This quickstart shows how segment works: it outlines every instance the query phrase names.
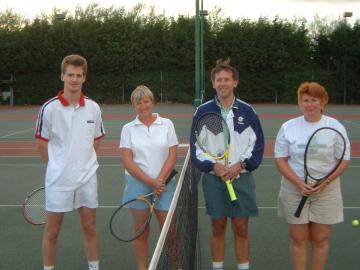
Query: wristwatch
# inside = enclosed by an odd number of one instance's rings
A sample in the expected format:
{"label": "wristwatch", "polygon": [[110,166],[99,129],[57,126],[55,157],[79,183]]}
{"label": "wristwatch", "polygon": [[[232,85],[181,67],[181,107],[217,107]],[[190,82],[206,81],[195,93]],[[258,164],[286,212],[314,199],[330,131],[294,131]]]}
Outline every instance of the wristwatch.
{"label": "wristwatch", "polygon": [[247,166],[245,162],[244,161],[240,161],[241,170],[242,168],[243,170],[246,169]]}

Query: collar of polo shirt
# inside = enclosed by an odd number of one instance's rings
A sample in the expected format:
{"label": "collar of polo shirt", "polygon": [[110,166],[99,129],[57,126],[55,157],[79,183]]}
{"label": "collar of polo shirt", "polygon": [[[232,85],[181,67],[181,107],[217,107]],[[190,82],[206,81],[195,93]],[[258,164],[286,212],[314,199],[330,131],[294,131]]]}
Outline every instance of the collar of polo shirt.
{"label": "collar of polo shirt", "polygon": [[[161,118],[160,118],[158,113],[154,113],[152,114],[155,118],[156,117],[154,122],[151,124],[157,124],[161,125],[162,123]],[[137,115],[135,119],[135,124],[138,125],[144,125],[144,123],[139,120],[139,116]]]}
{"label": "collar of polo shirt", "polygon": [[[63,106],[69,106],[70,104],[63,96],[64,91],[62,90],[60,90],[57,95],[60,101]],[[85,102],[83,92],[81,92],[79,101],[79,105],[81,106],[85,106]]]}

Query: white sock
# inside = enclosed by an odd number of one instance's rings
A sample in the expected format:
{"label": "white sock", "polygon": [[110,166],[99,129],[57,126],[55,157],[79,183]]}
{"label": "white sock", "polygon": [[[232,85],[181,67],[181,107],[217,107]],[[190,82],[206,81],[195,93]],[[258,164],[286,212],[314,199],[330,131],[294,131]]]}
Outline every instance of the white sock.
{"label": "white sock", "polygon": [[88,261],[89,269],[90,270],[99,270],[99,261]]}
{"label": "white sock", "polygon": [[54,268],[54,266],[44,266],[44,270],[53,270]]}
{"label": "white sock", "polygon": [[219,262],[212,262],[213,268],[213,270],[223,270],[223,261]]}
{"label": "white sock", "polygon": [[244,263],[238,264],[238,270],[249,270],[249,262]]}

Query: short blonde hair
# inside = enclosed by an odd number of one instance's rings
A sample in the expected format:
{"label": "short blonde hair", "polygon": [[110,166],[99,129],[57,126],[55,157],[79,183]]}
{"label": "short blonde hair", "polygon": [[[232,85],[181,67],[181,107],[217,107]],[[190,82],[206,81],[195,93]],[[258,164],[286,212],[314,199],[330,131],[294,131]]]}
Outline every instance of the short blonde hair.
{"label": "short blonde hair", "polygon": [[299,87],[297,92],[298,96],[298,103],[300,106],[303,95],[306,94],[312,97],[319,98],[323,106],[327,106],[326,105],[328,102],[328,94],[326,90],[323,86],[316,82],[303,82]]}
{"label": "short blonde hair", "polygon": [[150,98],[154,103],[154,96],[152,92],[147,86],[143,85],[140,85],[136,87],[131,94],[131,102],[134,106],[135,104],[135,103],[141,100],[146,97]]}

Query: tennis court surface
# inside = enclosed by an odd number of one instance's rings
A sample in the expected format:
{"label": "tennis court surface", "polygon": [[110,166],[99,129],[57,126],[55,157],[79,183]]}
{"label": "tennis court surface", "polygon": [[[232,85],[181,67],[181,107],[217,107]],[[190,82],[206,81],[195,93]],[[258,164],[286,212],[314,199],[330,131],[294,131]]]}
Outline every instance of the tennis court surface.
{"label": "tennis court surface", "polygon": [[[0,257],[0,269],[12,270],[41,269],[41,243],[43,227],[30,225],[25,222],[21,214],[21,204],[28,192],[43,185],[45,166],[37,155],[33,137],[35,121],[39,106],[14,107],[0,106]],[[287,225],[285,220],[278,218],[276,208],[277,196],[280,185],[280,176],[275,167],[272,155],[274,139],[281,124],[291,118],[301,114],[296,105],[258,105],[254,105],[260,118],[266,139],[266,151],[264,160],[259,169],[255,171],[258,204],[260,208],[260,217],[250,219],[251,259],[251,270],[291,270]],[[103,117],[107,135],[102,144],[99,159],[100,167],[98,171],[99,187],[98,231],[100,237],[101,269],[113,270],[118,269],[136,269],[131,244],[119,242],[111,236],[109,229],[109,218],[119,204],[124,184],[124,170],[119,154],[118,145],[121,127],[134,117],[133,108],[129,105],[102,105]],[[345,222],[334,226],[332,236],[327,270],[358,270],[360,263],[360,227],[352,227],[351,221],[356,218],[360,219],[360,183],[359,179],[360,165],[360,106],[339,106],[329,105],[325,113],[336,118],[346,127],[352,146],[352,163],[341,179],[345,210]],[[58,245],[57,268],[65,270],[86,269],[87,264],[84,254],[80,227],[77,212],[66,214]],[[191,105],[159,105],[154,107],[162,116],[170,118],[174,123],[180,143],[176,169],[180,172],[185,160],[192,116],[194,110]],[[182,221],[198,218],[199,248],[201,253],[194,257],[200,269],[210,269],[211,263],[209,239],[210,231],[210,222],[205,213],[201,185],[192,185],[184,181],[192,193],[198,188],[198,205],[194,216],[181,216]],[[232,235],[229,229],[227,238],[225,269],[235,269],[236,264],[233,249]],[[150,254],[154,251],[159,235],[157,224],[153,222],[150,243]],[[189,230],[176,235],[180,241],[186,238]],[[185,199],[184,195],[180,193],[179,198]]]}

